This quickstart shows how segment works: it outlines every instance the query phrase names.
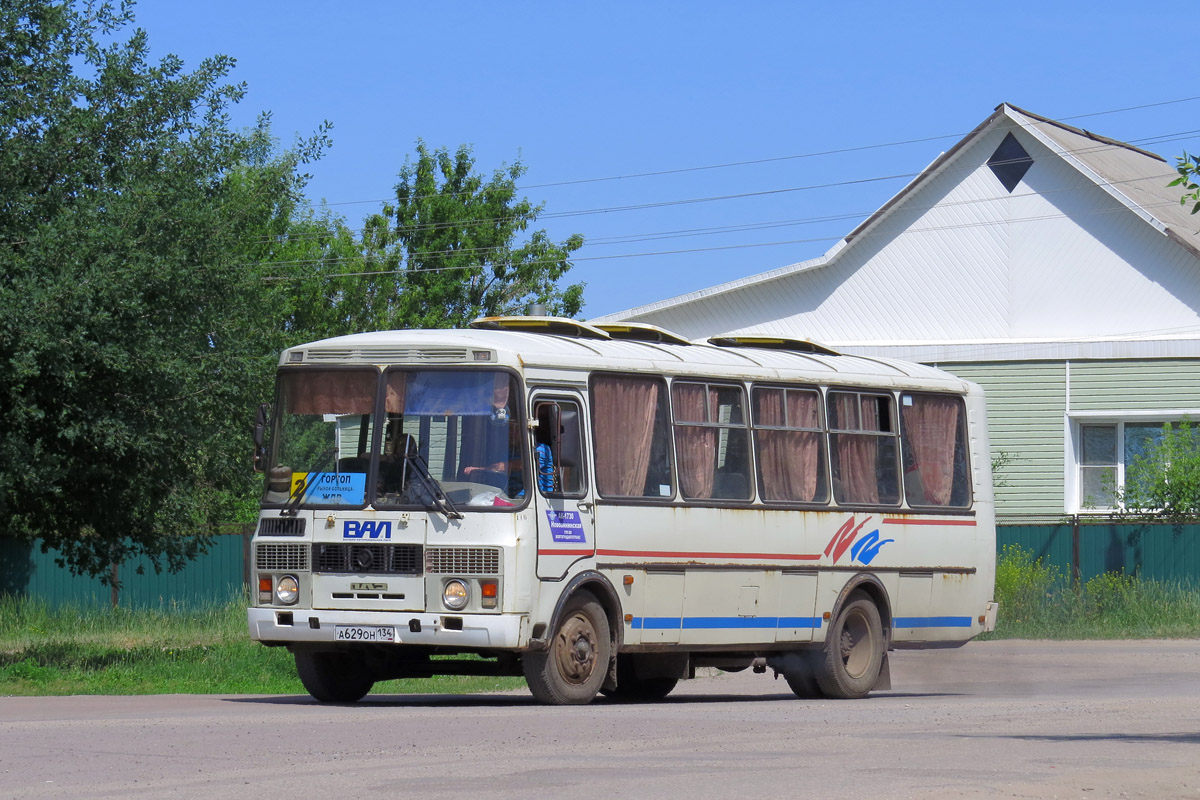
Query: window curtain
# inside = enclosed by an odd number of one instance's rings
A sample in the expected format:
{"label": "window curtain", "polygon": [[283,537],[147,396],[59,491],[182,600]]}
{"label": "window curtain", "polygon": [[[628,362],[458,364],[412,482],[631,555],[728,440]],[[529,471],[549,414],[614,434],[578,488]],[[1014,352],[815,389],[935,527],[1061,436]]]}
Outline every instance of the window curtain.
{"label": "window curtain", "polygon": [[950,397],[913,396],[911,405],[902,407],[905,437],[924,491],[923,503],[940,506],[949,505],[954,482],[954,459],[959,429],[959,400]]}
{"label": "window curtain", "polygon": [[616,376],[597,376],[592,384],[592,404],[596,454],[597,488],[602,496],[643,496],[651,455],[651,446],[661,383],[651,379],[640,379]]}
{"label": "window curtain", "polygon": [[[787,501],[812,502],[816,496],[820,472],[819,449],[822,435],[815,431],[785,430],[757,430],[763,499],[767,501]],[[761,426],[801,428],[819,428],[818,395],[808,392],[789,392],[768,389],[755,392],[755,423]],[[787,416],[783,415],[785,398],[787,405]]]}
{"label": "window curtain", "polygon": [[[838,477],[841,483],[840,501],[855,503],[878,503],[880,499],[877,477],[879,443],[875,434],[837,433],[836,438],[836,450],[839,462]],[[840,393],[835,395],[835,409],[838,422],[837,427],[844,430],[878,431],[880,426],[878,400],[874,397]]]}
{"label": "window curtain", "polygon": [[389,372],[385,392],[385,405],[387,414],[400,414],[404,413],[406,373],[397,371]]}
{"label": "window curtain", "polygon": [[710,419],[705,410],[706,398],[715,407],[718,401],[717,391],[706,392],[705,385],[677,383],[672,388],[674,409],[676,445],[679,462],[679,477],[681,490],[684,497],[696,499],[712,498],[717,458],[718,429],[677,423],[682,421],[704,422]]}
{"label": "window curtain", "polygon": [[318,372],[285,372],[280,375],[286,413],[300,415],[331,414],[373,414],[378,376],[376,372],[341,370],[331,370]]}

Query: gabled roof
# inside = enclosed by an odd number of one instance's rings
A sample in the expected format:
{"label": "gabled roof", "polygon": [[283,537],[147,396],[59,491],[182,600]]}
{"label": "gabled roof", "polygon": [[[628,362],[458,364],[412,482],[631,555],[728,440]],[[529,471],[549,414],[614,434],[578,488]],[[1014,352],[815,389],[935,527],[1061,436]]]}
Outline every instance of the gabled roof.
{"label": "gabled roof", "polygon": [[[939,156],[905,187],[822,256],[642,306],[594,318],[591,323],[645,319],[653,321],[658,312],[686,313],[687,305],[821,269],[839,260],[915,193],[947,169],[955,157],[998,126],[1019,126],[1081,175],[1149,225],[1200,259],[1200,215],[1193,216],[1180,201],[1181,191],[1168,185],[1178,173],[1160,156],[1134,146],[1055,121],[1005,103],[953,147]],[[819,337],[820,331],[803,331]]]}

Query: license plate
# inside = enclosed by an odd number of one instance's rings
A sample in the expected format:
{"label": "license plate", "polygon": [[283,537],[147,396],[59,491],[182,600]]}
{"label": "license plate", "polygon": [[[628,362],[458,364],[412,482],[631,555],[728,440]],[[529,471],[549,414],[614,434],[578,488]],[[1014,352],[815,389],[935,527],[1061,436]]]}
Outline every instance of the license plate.
{"label": "license plate", "polygon": [[389,626],[335,626],[335,640],[340,641],[373,642],[396,642],[396,628]]}

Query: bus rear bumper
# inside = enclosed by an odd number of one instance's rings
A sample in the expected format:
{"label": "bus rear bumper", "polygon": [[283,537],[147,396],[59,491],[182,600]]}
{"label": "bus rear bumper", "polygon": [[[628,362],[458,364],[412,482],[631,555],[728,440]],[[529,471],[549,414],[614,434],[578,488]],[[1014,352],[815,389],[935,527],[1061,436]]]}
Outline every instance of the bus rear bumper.
{"label": "bus rear bumper", "polygon": [[250,636],[255,641],[276,644],[304,643],[309,644],[346,642],[337,638],[339,628],[356,628],[370,630],[381,628],[394,628],[394,637],[390,643],[451,647],[516,649],[522,646],[522,630],[528,631],[527,616],[520,614],[468,614],[460,615],[296,609],[289,611],[273,608],[248,608],[248,624]]}

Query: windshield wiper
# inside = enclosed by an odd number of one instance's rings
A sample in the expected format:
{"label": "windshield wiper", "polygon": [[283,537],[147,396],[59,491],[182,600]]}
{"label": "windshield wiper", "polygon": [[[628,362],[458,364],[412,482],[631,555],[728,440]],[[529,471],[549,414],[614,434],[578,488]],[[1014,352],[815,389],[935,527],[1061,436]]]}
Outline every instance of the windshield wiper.
{"label": "windshield wiper", "polygon": [[450,519],[463,519],[463,514],[458,511],[450,499],[443,490],[437,479],[433,477],[428,468],[427,463],[420,453],[416,451],[405,455],[405,459],[410,462],[436,507],[444,515]]}
{"label": "windshield wiper", "polygon": [[280,511],[280,516],[296,515],[300,504],[307,495],[313,484],[308,478],[309,475],[319,475],[328,464],[330,460],[337,452],[337,448],[333,447],[323,453],[316,469],[305,473],[305,478],[303,478],[296,494],[291,496]]}

